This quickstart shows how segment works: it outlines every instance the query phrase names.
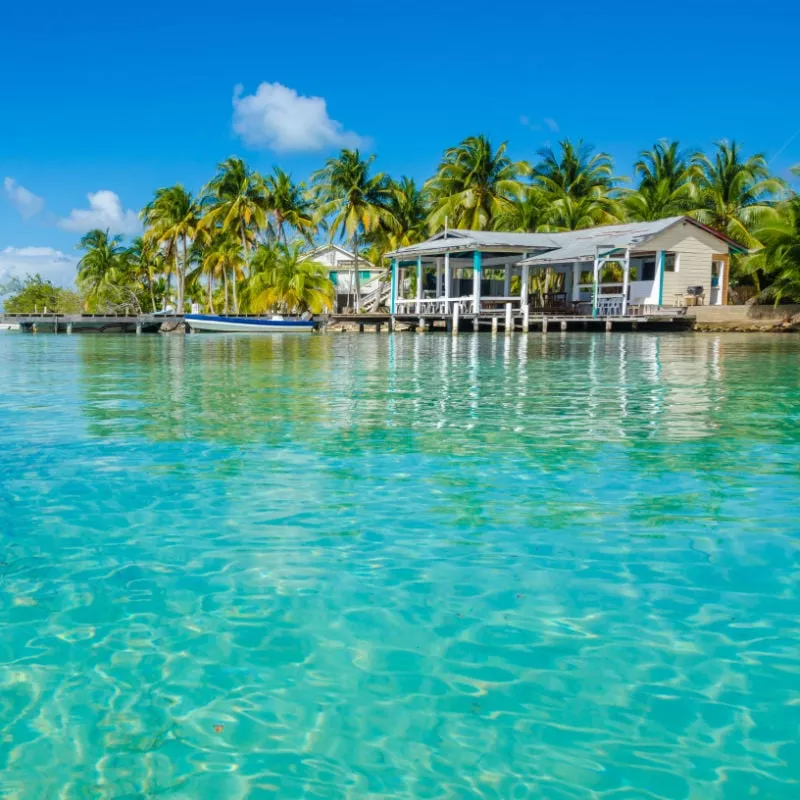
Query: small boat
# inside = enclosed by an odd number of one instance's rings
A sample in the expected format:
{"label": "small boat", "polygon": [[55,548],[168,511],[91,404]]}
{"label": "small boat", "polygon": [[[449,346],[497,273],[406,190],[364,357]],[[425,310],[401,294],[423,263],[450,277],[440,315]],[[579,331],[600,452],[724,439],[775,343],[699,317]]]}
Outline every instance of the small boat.
{"label": "small boat", "polygon": [[309,333],[313,331],[314,325],[313,319],[287,319],[280,316],[265,318],[195,314],[186,314],[185,320],[192,332],[214,332],[263,334],[268,333]]}
{"label": "small boat", "polygon": [[19,331],[21,328],[20,324],[16,323],[12,323],[0,322],[0,331]]}

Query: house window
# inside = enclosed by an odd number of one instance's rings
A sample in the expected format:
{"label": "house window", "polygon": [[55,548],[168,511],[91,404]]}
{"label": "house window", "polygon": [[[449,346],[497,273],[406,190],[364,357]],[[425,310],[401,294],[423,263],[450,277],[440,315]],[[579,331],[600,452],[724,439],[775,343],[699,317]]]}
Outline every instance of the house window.
{"label": "house window", "polygon": [[371,275],[372,274],[368,271],[360,271],[359,273],[361,281],[365,281],[369,279]]}
{"label": "house window", "polygon": [[675,272],[679,271],[679,263],[678,254],[674,253],[664,253],[664,272]]}
{"label": "house window", "polygon": [[649,260],[643,262],[642,267],[642,274],[641,281],[651,281],[655,280],[656,264],[655,260]]}
{"label": "house window", "polygon": [[335,287],[336,286],[338,281],[338,273],[335,271],[331,271],[329,274],[329,278]]}

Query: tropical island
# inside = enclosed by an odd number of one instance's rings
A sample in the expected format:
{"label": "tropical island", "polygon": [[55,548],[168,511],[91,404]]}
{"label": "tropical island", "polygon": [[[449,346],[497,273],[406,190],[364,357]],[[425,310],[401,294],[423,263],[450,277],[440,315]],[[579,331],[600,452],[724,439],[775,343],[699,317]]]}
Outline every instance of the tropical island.
{"label": "tropical island", "polygon": [[[446,150],[434,175],[420,185],[406,175],[396,178],[376,170],[376,157],[345,148],[305,181],[296,181],[278,166],[265,176],[235,156],[220,163],[214,176],[196,195],[180,184],[155,190],[152,200],[139,212],[144,232],[129,242],[104,230],[89,230],[76,245],[82,254],[76,277],[77,291],[57,287],[35,275],[5,287],[7,313],[42,311],[140,314],[167,309],[183,314],[190,306],[208,314],[320,313],[334,304],[336,273],[315,259],[315,244],[338,241],[350,248],[354,311],[378,310],[386,296],[379,289],[391,280],[385,254],[420,243],[445,229],[518,233],[560,233],[623,223],[655,221],[678,216],[690,217],[741,244],[741,251],[731,256],[728,302],[784,303],[800,300],[800,198],[782,178],[772,174],[763,153],[747,155],[736,142],[719,141],[711,153],[689,152],[674,141],[659,141],[632,165],[632,180],[618,174],[612,156],[580,141],[566,140],[538,151],[538,161],[512,160],[505,142],[496,147],[482,134]],[[378,290],[364,294],[362,265],[376,266]],[[544,279],[545,270],[532,268],[527,279],[533,288]]]}

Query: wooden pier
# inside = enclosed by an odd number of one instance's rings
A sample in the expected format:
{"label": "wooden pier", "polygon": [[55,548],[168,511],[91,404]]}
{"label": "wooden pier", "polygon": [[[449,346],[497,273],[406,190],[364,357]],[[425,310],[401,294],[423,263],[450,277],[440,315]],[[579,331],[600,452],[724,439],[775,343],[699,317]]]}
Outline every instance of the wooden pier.
{"label": "wooden pier", "polygon": [[683,331],[692,329],[693,319],[683,314],[666,314],[611,316],[601,316],[558,314],[523,314],[518,311],[512,312],[483,312],[479,314],[410,314],[406,313],[391,315],[383,313],[335,314],[327,318],[327,325],[341,324],[356,325],[361,333],[368,328],[394,330],[402,329],[420,331],[445,331],[453,333],[478,331],[505,332],[567,332],[590,331],[601,332],[624,331]]}
{"label": "wooden pier", "polygon": [[183,330],[184,326],[183,315],[153,314],[134,315],[68,314],[38,313],[36,314],[0,314],[0,323],[19,325],[22,331],[34,333],[62,333],[66,334],[79,333],[157,333],[163,328]]}

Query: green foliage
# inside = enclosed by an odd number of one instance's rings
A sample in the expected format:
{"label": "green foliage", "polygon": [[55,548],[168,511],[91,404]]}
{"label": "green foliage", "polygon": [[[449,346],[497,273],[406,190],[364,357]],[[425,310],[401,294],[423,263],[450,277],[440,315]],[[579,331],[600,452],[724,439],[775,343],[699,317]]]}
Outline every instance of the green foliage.
{"label": "green foliage", "polygon": [[254,255],[251,265],[253,271],[245,287],[242,297],[245,310],[255,313],[274,311],[290,314],[301,314],[308,311],[317,314],[332,307],[334,298],[334,285],[328,278],[326,267],[315,262],[304,260],[301,241],[287,245],[280,243],[260,246]]}
{"label": "green foliage", "polygon": [[[652,220],[683,214],[691,215],[752,250],[748,256],[732,259],[732,277],[741,284],[752,284],[762,297],[800,299],[797,259],[798,200],[781,180],[770,174],[763,154],[746,157],[737,143],[720,141],[710,155],[681,150],[678,142],[662,140],[642,152],[633,166],[633,185],[617,175],[611,156],[580,140],[565,140],[539,151],[536,166],[510,159],[505,142],[494,148],[488,137],[478,134],[445,151],[435,174],[421,187],[408,176],[396,181],[374,169],[374,158],[346,148],[312,175],[310,189],[277,166],[265,177],[234,156],[222,162],[198,199],[179,185],[158,189],[141,214],[146,231],[126,248],[120,238],[95,230],[82,238],[78,280],[88,310],[152,310],[174,304],[184,311],[184,294],[209,311],[320,309],[327,306],[333,290],[323,267],[303,261],[300,240],[309,244],[322,236],[345,241],[355,253],[356,307],[360,308],[360,254],[379,267],[387,252],[419,242],[445,227],[520,232],[573,230],[633,220]],[[553,286],[552,274],[531,275],[531,293]],[[380,301],[380,290],[373,294],[374,308]]]}
{"label": "green foliage", "polygon": [[13,279],[8,283],[0,287],[0,295],[8,295],[3,302],[3,310],[10,314],[51,312],[56,313],[80,313],[83,302],[81,297],[77,293],[54,285],[51,281],[43,279],[39,274],[25,276],[25,280]]}
{"label": "green foliage", "polygon": [[427,226],[432,233],[441,230],[446,224],[452,228],[475,230],[485,230],[494,228],[497,218],[511,211],[513,201],[524,194],[525,188],[520,178],[530,172],[530,167],[524,162],[512,162],[506,154],[507,143],[503,142],[495,151],[486,135],[465,138],[458,146],[446,151],[435,175],[426,183],[426,192],[430,199],[430,211]]}

